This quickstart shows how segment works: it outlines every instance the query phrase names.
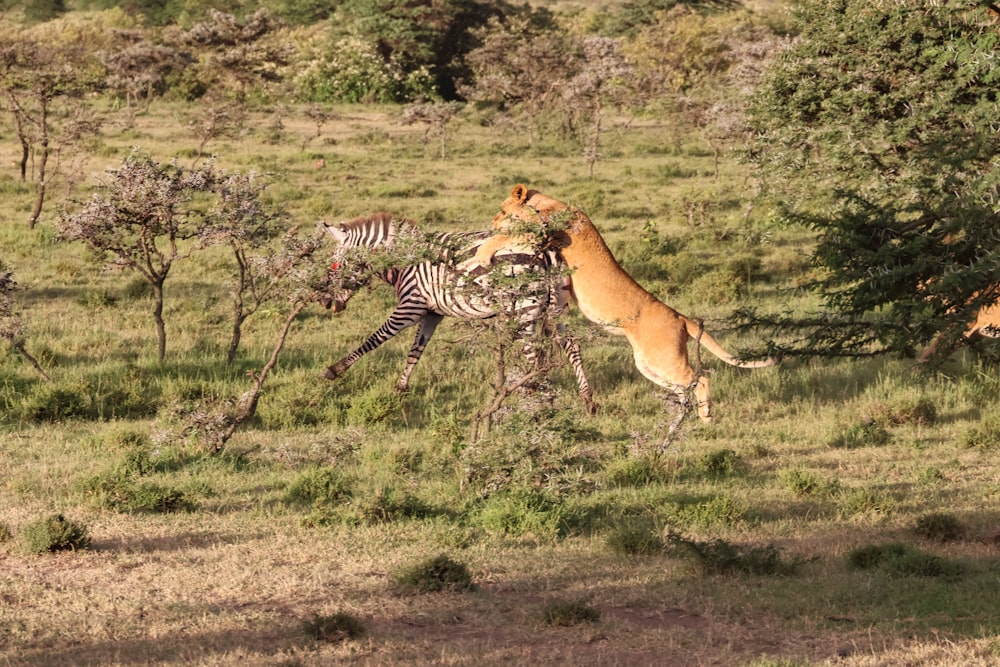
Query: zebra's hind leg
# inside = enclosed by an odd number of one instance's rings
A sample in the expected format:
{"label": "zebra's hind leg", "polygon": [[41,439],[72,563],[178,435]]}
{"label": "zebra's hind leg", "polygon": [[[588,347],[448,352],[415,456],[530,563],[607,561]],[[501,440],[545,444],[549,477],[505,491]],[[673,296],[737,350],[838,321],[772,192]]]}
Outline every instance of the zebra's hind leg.
{"label": "zebra's hind leg", "polygon": [[579,394],[589,415],[596,415],[600,406],[593,400],[593,392],[585,373],[581,356],[579,340],[574,336],[566,332],[565,325],[559,324],[556,328],[554,336],[572,365],[578,386]]}
{"label": "zebra's hind leg", "polygon": [[443,318],[439,313],[427,312],[420,321],[414,341],[408,355],[406,367],[397,381],[395,388],[397,393],[403,393],[407,391],[409,378],[425,349],[437,326]]}

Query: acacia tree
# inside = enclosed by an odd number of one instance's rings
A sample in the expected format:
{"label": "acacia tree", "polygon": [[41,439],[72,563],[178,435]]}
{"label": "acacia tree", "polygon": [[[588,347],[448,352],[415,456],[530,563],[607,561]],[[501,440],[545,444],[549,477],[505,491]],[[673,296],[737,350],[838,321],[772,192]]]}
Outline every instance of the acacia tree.
{"label": "acacia tree", "polygon": [[36,358],[27,351],[24,321],[16,311],[11,296],[19,288],[14,278],[13,272],[4,270],[3,262],[0,262],[0,339],[7,341],[11,349],[17,352],[32,365],[35,369],[46,381],[51,380]]}
{"label": "acacia tree", "polygon": [[823,299],[824,310],[809,317],[761,318],[746,312],[747,321],[786,327],[799,337],[786,345],[789,352],[804,354],[863,355],[893,352],[908,354],[942,330],[954,341],[978,308],[1000,297],[1000,233],[996,222],[1000,204],[1000,134],[998,130],[997,91],[1000,87],[998,21],[991,4],[977,1],[872,3],[861,0],[807,0],[796,7],[800,37],[772,66],[750,110],[755,136],[750,154],[768,194],[786,220],[810,226],[818,235],[812,258],[818,277],[810,285]]}
{"label": "acacia tree", "polygon": [[279,331],[272,351],[260,371],[250,373],[251,387],[235,400],[210,400],[181,411],[182,433],[216,453],[220,452],[239,427],[254,416],[268,375],[275,366],[296,318],[310,304],[322,298],[327,288],[328,254],[321,252],[328,235],[319,225],[311,237],[299,238],[297,229],[289,230],[283,237],[280,248],[276,252],[254,256],[248,260],[256,266],[256,273],[274,284],[273,301],[284,304],[286,317]]}
{"label": "acacia tree", "polygon": [[12,41],[0,48],[0,91],[4,98],[4,109],[12,115],[21,149],[20,172],[22,180],[26,180],[28,167],[31,160],[36,195],[29,221],[29,227],[34,228],[41,214],[49,183],[58,170],[58,163],[50,165],[50,157],[59,157],[64,149],[73,142],[73,136],[80,128],[70,129],[71,121],[61,131],[53,120],[63,111],[57,107],[60,100],[78,99],[86,87],[86,79],[82,71],[86,60],[82,51],[73,45],[43,44],[27,38]]}
{"label": "acacia tree", "polygon": [[210,166],[186,171],[175,164],[161,164],[142,154],[135,152],[124,159],[121,168],[108,170],[110,178],[82,209],[71,215],[64,213],[58,226],[61,239],[82,242],[101,259],[111,259],[110,266],[138,272],[152,287],[154,304],[152,313],[157,331],[159,363],[163,362],[166,350],[166,330],[163,316],[164,284],[175,261],[187,256],[190,251],[181,244],[196,236],[203,225],[202,217],[186,206],[196,193],[209,191],[217,179]]}
{"label": "acacia tree", "polygon": [[466,60],[473,77],[459,86],[459,92],[471,101],[492,103],[504,114],[518,114],[525,122],[529,144],[533,144],[540,120],[550,108],[562,85],[573,73],[574,49],[572,40],[563,32],[558,30],[551,14],[541,11],[525,14],[512,14],[503,20],[494,19],[479,32],[482,44],[467,55]]}
{"label": "acacia tree", "polygon": [[195,25],[180,37],[184,44],[205,50],[209,54],[203,65],[219,76],[221,84],[232,89],[237,107],[240,111],[244,109],[248,92],[252,86],[262,82],[272,82],[281,80],[280,67],[288,63],[291,51],[288,46],[270,38],[281,24],[265,9],[261,8],[242,22],[233,15],[210,8],[208,20]]}
{"label": "acacia tree", "polygon": [[130,115],[136,113],[133,104],[143,100],[146,110],[154,95],[162,91],[168,76],[188,63],[184,54],[175,47],[150,41],[144,32],[133,30],[116,30],[115,35],[118,48],[100,54],[107,71],[106,83],[108,87],[124,96],[127,111]]}
{"label": "acacia tree", "polygon": [[289,243],[286,239],[283,263],[278,261],[276,252],[268,244],[278,224],[284,217],[280,211],[269,209],[261,198],[268,181],[256,172],[236,173],[218,177],[214,190],[218,198],[216,205],[209,212],[207,218],[210,222],[200,230],[200,245],[224,244],[230,248],[234,257],[236,268],[233,290],[233,310],[232,333],[227,352],[227,365],[233,362],[241,340],[243,323],[265,303],[278,295],[286,273],[295,266],[288,258],[295,258],[297,254],[288,250]]}

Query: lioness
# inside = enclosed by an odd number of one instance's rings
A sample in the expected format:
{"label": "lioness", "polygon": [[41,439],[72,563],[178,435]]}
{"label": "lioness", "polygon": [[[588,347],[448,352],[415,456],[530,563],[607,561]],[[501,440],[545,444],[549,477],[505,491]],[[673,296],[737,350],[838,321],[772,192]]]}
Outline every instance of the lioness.
{"label": "lioness", "polygon": [[[976,318],[964,333],[961,340],[972,343],[985,338],[1000,338],[1000,302],[996,302],[990,305],[984,306],[976,313]],[[926,363],[936,352],[946,334],[939,334],[921,354],[918,358],[918,363]]]}
{"label": "lioness", "polygon": [[[776,365],[775,359],[743,363],[728,353],[699,325],[661,302],[632,279],[616,261],[597,229],[582,211],[519,184],[505,201],[493,221],[494,230],[510,229],[511,225],[540,226],[547,243],[556,248],[570,270],[569,284],[572,295],[584,316],[614,333],[626,336],[633,349],[636,367],[647,378],[658,385],[675,390],[684,403],[686,389],[695,384],[698,413],[703,421],[712,421],[709,382],[705,375],[697,377],[688,360],[687,345],[689,338],[694,337],[707,349],[728,364],[743,368],[755,368]],[[463,268],[470,269],[477,265],[488,266],[495,252],[509,244],[524,244],[524,236],[499,233],[487,240]],[[557,229],[564,220],[566,227]]]}

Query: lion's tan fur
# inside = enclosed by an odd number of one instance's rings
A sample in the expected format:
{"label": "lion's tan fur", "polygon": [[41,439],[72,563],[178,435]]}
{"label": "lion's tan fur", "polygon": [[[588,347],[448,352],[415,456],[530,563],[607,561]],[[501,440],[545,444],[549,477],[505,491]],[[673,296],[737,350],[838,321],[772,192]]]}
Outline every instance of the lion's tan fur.
{"label": "lion's tan fur", "polygon": [[[707,349],[727,363],[744,368],[761,367],[776,364],[776,360],[742,363],[727,352],[698,324],[663,303],[632,279],[616,261],[597,229],[582,211],[519,184],[514,189],[493,221],[494,229],[503,231],[516,221],[549,227],[546,236],[558,250],[569,269],[571,293],[584,316],[613,332],[625,336],[632,347],[637,368],[646,377],[658,385],[672,389],[683,395],[687,388],[694,386],[701,419],[711,420],[711,403],[708,377],[696,375],[688,360],[687,345],[689,338],[695,338]],[[497,233],[481,246],[471,264],[489,265],[493,253],[511,243],[524,243],[523,237]],[[557,228],[564,221],[566,228]]]}
{"label": "lion's tan fur", "polygon": [[[990,305],[984,306],[977,311],[976,318],[964,332],[963,339],[970,342],[974,342],[986,336],[995,337],[995,334],[985,333],[989,330],[995,331],[1000,330],[1000,300]],[[934,355],[944,338],[944,333],[937,336],[918,358],[919,363],[925,363]]]}

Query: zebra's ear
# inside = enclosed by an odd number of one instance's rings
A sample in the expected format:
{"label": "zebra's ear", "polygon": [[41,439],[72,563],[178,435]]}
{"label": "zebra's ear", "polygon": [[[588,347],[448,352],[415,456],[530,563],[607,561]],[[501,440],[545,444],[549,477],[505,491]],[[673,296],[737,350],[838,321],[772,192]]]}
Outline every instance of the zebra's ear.
{"label": "zebra's ear", "polygon": [[347,232],[345,223],[342,222],[337,225],[327,225],[324,223],[325,230],[339,243],[343,244],[347,237]]}

